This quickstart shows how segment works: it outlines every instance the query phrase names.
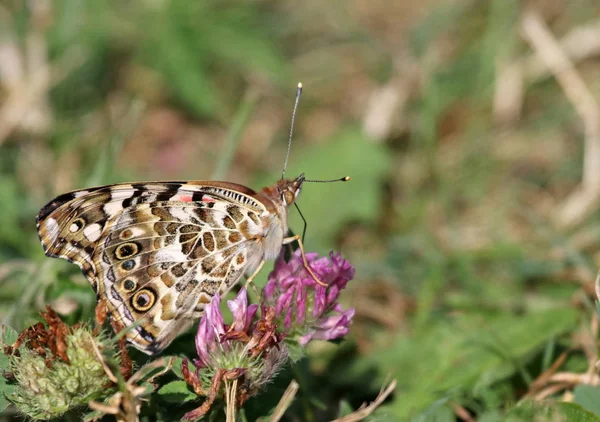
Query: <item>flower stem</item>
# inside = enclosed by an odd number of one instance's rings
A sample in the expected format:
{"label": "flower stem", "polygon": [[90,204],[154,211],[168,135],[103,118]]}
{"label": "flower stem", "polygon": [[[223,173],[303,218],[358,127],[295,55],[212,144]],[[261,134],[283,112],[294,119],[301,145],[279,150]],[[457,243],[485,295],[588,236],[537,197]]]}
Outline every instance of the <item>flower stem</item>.
{"label": "flower stem", "polygon": [[227,380],[225,381],[226,397],[226,422],[235,422],[237,413],[236,405],[237,395],[237,390],[238,380],[236,379],[231,382]]}

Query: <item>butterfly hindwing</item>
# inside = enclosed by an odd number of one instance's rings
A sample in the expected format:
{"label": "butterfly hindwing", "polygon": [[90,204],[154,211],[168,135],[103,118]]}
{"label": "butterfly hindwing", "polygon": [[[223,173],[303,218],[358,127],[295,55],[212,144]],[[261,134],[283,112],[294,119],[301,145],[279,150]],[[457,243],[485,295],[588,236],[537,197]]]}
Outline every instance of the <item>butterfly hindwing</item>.
{"label": "butterfly hindwing", "polygon": [[130,332],[129,340],[140,348],[145,348],[154,352],[160,350],[191,321],[198,317],[204,306],[218,292],[222,294],[230,289],[250,267],[255,266],[260,261],[261,251],[255,247],[256,241],[250,236],[244,235],[239,226],[243,224],[251,232],[260,232],[260,227],[241,218],[237,223],[228,211],[233,205],[222,202],[192,204],[186,203],[160,202],[135,206],[123,213],[112,225],[102,247],[94,254],[94,260],[101,273],[110,309],[115,311],[121,325],[128,326],[144,317],[146,323]]}
{"label": "butterfly hindwing", "polygon": [[112,319],[123,328],[143,319],[142,323],[127,334],[128,339],[141,350],[151,353],[161,350],[191,321],[198,317],[204,305],[217,292],[226,292],[247,271],[260,262],[262,252],[253,237],[262,232],[260,216],[266,212],[265,207],[251,196],[255,192],[242,186],[215,182],[159,182],[155,183],[114,185],[72,192],[58,197],[43,208],[38,216],[38,231],[46,254],[66,259],[79,265],[99,296],[106,299]]}

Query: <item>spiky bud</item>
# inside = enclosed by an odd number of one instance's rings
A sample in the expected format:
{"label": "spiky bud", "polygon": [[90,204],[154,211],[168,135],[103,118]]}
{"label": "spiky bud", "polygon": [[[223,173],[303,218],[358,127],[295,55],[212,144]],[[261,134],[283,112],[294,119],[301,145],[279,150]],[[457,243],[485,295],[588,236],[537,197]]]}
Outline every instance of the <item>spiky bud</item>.
{"label": "spiky bud", "polygon": [[84,325],[69,327],[65,324],[49,309],[46,313],[42,313],[49,326],[39,323],[27,329],[20,335],[16,345],[5,349],[9,362],[10,374],[17,384],[15,391],[7,397],[22,413],[34,419],[45,420],[58,417],[70,410],[87,404],[91,400],[98,400],[110,393],[111,384],[97,355],[97,351],[110,347],[107,340],[100,335],[94,335],[91,329]]}

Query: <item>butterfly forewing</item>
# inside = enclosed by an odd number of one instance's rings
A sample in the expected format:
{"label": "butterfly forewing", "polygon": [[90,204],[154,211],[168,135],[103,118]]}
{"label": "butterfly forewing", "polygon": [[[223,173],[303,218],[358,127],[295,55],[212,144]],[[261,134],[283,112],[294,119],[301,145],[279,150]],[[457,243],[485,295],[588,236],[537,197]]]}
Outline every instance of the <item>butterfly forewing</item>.
{"label": "butterfly forewing", "polygon": [[229,290],[245,272],[252,271],[261,261],[263,254],[261,239],[263,220],[269,216],[269,210],[254,197],[254,191],[243,186],[217,182],[161,182],[157,183],[113,185],[78,191],[60,196],[43,208],[38,217],[38,230],[46,255],[64,258],[79,265],[100,298],[105,298],[110,315],[117,327],[125,328],[137,321],[144,321],[127,333],[128,340],[141,350],[150,353],[158,352],[168,345],[173,338],[200,314],[204,305],[218,292],[223,293]]}

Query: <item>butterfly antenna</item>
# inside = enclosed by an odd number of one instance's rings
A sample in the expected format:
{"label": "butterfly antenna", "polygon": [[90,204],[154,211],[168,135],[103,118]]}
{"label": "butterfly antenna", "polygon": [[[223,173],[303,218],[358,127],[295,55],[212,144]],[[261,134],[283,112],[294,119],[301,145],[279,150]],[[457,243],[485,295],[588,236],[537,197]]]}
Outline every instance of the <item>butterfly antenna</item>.
{"label": "butterfly antenna", "polygon": [[322,180],[311,180],[305,179],[304,182],[315,183],[324,183],[341,182],[345,182],[350,180],[350,176],[346,176],[338,179]]}
{"label": "butterfly antenna", "polygon": [[[325,180],[303,180],[303,182],[323,183],[327,183],[343,181],[348,181],[350,180],[350,176],[345,176],[345,177],[337,179]],[[307,222],[298,205],[297,202],[294,202],[294,206],[295,206],[304,224],[303,229],[302,236],[302,240],[304,243],[307,229]]]}
{"label": "butterfly antenna", "polygon": [[303,243],[305,240],[305,236],[307,228],[307,222],[300,209],[297,203],[295,201],[294,204],[302,220],[304,225],[303,226],[302,239]]}
{"label": "butterfly antenna", "polygon": [[282,176],[281,179],[285,178],[284,177],[290,152],[291,148],[291,144],[294,125],[295,117],[299,101],[302,91],[302,84],[298,82],[297,88],[295,102],[293,110],[289,135],[288,142],[287,152],[282,172]]}

